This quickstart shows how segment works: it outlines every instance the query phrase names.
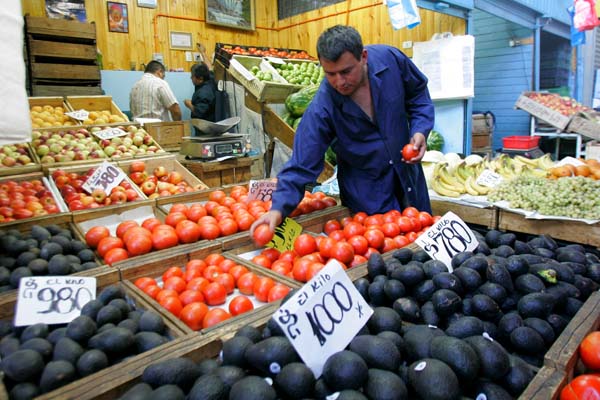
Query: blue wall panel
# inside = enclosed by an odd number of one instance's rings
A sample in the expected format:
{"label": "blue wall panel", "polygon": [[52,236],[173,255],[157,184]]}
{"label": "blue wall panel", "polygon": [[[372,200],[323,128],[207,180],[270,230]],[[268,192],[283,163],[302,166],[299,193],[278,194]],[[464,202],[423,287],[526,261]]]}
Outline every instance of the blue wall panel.
{"label": "blue wall panel", "polygon": [[476,37],[475,46],[475,96],[473,100],[473,112],[481,112],[490,111],[496,116],[496,124],[493,135],[492,148],[497,149],[502,148],[502,137],[516,135],[525,135],[529,133],[529,114],[523,111],[514,109],[514,104],[522,92],[531,90],[533,82],[533,45],[509,46],[509,41],[528,38],[533,35],[533,31],[478,10],[473,10],[473,33]]}

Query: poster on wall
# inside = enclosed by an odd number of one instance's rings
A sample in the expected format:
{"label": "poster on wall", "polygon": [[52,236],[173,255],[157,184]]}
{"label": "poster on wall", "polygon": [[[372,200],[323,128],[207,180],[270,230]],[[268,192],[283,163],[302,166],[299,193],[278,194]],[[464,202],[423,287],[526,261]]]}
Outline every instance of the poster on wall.
{"label": "poster on wall", "polygon": [[52,18],[74,20],[81,22],[86,22],[86,13],[84,0],[71,0],[67,1],[61,0],[46,0],[45,5],[47,17]]}
{"label": "poster on wall", "polygon": [[111,32],[115,32],[128,33],[128,16],[127,5],[122,3],[107,2],[107,11],[109,30]]}
{"label": "poster on wall", "polygon": [[254,0],[205,0],[206,18],[207,23],[239,29],[250,30],[255,30],[255,7]]}

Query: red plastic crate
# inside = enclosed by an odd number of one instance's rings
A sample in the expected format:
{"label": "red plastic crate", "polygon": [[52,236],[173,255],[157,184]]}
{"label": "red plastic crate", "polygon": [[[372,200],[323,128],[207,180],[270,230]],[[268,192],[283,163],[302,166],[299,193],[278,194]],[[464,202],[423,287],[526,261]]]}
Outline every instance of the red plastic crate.
{"label": "red plastic crate", "polygon": [[503,149],[510,149],[529,150],[538,147],[539,142],[540,138],[539,136],[508,136],[503,138]]}

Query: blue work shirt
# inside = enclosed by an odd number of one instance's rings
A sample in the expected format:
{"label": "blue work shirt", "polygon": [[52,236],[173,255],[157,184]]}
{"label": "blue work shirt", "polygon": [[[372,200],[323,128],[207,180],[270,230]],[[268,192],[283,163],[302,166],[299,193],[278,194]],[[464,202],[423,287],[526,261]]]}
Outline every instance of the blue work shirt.
{"label": "blue work shirt", "polygon": [[405,54],[396,48],[384,45],[368,45],[368,76],[374,111],[374,120],[370,119],[352,99],[339,93],[324,78],[317,93],[304,114],[295,134],[292,157],[284,166],[278,175],[278,185],[272,199],[272,209],[280,211],[285,217],[293,211],[304,196],[305,185],[315,182],[324,165],[324,154],[329,144],[336,153],[338,168],[337,176],[342,203],[354,212],[363,211],[368,214],[383,213],[393,209],[400,210],[409,205],[423,211],[431,211],[425,178],[420,164],[409,164],[402,162],[401,148],[407,144],[414,133],[419,132],[427,137],[434,124],[434,107],[427,88],[427,79]]}

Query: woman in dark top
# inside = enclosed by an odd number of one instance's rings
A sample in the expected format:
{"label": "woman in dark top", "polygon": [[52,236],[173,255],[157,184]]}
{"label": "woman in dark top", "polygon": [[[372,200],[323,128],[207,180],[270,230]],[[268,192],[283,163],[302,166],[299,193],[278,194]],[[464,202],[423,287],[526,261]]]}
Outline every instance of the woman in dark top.
{"label": "woman in dark top", "polygon": [[191,79],[195,87],[195,90],[191,100],[187,99],[183,102],[191,111],[191,118],[201,119],[212,122],[215,122],[215,114],[216,84],[213,78],[212,73],[209,68],[205,63],[201,62],[192,66],[191,71]]}

